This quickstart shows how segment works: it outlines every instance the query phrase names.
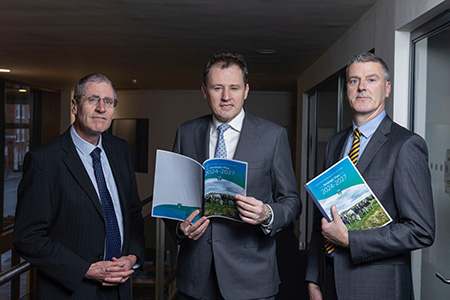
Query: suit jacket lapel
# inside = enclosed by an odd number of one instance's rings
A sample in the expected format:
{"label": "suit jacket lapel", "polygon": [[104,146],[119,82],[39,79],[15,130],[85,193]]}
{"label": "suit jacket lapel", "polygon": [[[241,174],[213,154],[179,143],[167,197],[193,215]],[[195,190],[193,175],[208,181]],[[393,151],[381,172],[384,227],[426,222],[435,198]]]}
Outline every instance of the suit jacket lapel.
{"label": "suit jacket lapel", "polygon": [[387,136],[390,132],[390,129],[393,122],[387,115],[382,121],[367,145],[357,164],[357,167],[361,174],[363,173],[372,160],[379,150],[387,140]]}
{"label": "suit jacket lapel", "polygon": [[62,158],[69,171],[72,175],[74,179],[87,194],[98,212],[103,219],[103,214],[100,202],[98,196],[92,183],[77,152],[72,140],[69,128],[61,137],[61,147],[63,152],[65,153]]}
{"label": "suit jacket lapel", "polygon": [[333,160],[331,164],[328,167],[337,162],[341,159],[344,158],[345,155],[347,155],[345,152],[345,147],[347,139],[350,133],[351,131],[352,133],[352,126],[345,131],[345,134],[342,135],[335,149],[341,149],[341,152],[335,151],[333,155]]}
{"label": "suit jacket lapel", "polygon": [[249,158],[252,154],[254,148],[258,141],[258,137],[262,134],[262,129],[258,127],[260,123],[254,116],[247,112],[245,112],[245,117],[243,123],[242,131],[241,131],[235,154],[233,159],[244,161],[249,161]]}
{"label": "suit jacket lapel", "polygon": [[128,180],[128,173],[126,172],[127,168],[126,163],[123,159],[117,155],[118,151],[114,149],[114,145],[111,142],[107,134],[103,134],[102,139],[102,145],[105,151],[105,153],[108,159],[109,164],[111,168],[114,179],[116,185],[123,214],[125,215],[126,211],[125,199],[126,199],[124,188],[125,185],[124,180]]}
{"label": "suit jacket lapel", "polygon": [[[345,150],[345,145],[347,138],[353,128],[350,127],[339,133],[340,137],[337,137],[337,141],[335,145],[331,144],[331,140],[327,146],[327,152],[325,158],[326,160],[324,161],[323,168],[325,170],[327,169],[344,157],[346,155]],[[341,149],[340,152],[336,150]]]}
{"label": "suit jacket lapel", "polygon": [[210,136],[209,132],[211,119],[211,115],[207,116],[203,117],[205,118],[200,119],[201,123],[197,127],[194,132],[194,136],[196,148],[197,160],[201,163],[202,163],[207,159],[209,158],[209,150]]}

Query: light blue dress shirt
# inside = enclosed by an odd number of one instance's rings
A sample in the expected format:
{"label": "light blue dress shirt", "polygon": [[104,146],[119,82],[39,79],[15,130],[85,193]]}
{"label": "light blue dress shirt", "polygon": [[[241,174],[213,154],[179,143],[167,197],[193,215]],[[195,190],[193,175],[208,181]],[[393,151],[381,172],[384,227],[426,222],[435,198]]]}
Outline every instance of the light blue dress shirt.
{"label": "light blue dress shirt", "polygon": [[82,162],[87,172],[96,191],[100,202],[100,197],[93,167],[93,163],[92,158],[90,154],[94,149],[98,147],[102,150],[101,153],[101,160],[102,168],[105,178],[108,190],[111,196],[118,224],[121,237],[121,246],[123,246],[123,219],[118,192],[109,162],[105,152],[102,146],[102,139],[101,135],[97,146],[95,146],[88,142],[82,139],[77,133],[73,125],[72,125],[70,129],[71,136],[74,143],[77,151]]}
{"label": "light blue dress shirt", "polygon": [[358,157],[358,161],[363,153],[367,145],[375,132],[384,118],[386,117],[386,113],[384,109],[380,114],[373,119],[367,122],[359,127],[358,128],[353,121],[353,131],[349,135],[347,139],[343,158],[344,157],[349,154],[352,145],[353,139],[353,133],[356,128],[360,129],[361,134],[360,139],[360,148]]}

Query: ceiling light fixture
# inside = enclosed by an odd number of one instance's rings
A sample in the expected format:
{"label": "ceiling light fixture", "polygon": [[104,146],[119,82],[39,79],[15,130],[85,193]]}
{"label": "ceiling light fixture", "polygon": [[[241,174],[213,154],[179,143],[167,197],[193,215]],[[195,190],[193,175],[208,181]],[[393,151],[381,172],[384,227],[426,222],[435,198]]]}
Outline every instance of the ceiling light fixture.
{"label": "ceiling light fixture", "polygon": [[27,89],[21,88],[17,90],[21,93],[26,93],[27,91]]}
{"label": "ceiling light fixture", "polygon": [[0,72],[7,73],[8,73],[12,70],[8,69],[0,69]]}
{"label": "ceiling light fixture", "polygon": [[273,54],[277,52],[276,50],[272,49],[264,48],[266,49],[257,49],[256,52],[262,54]]}

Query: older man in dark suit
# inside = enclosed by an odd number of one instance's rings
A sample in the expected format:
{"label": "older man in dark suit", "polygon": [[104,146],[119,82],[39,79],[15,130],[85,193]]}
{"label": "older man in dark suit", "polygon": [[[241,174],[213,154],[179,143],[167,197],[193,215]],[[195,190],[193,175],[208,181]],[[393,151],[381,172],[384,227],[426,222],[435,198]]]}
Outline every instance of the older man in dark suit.
{"label": "older man in dark suit", "polygon": [[[174,151],[190,157],[202,163],[206,159],[217,156],[216,149],[227,157],[248,162],[248,197],[237,195],[237,203],[242,223],[219,218],[210,220],[203,217],[193,224],[191,223],[199,212],[195,212],[183,222],[165,221],[171,232],[181,246],[179,254],[177,285],[181,293],[180,299],[273,299],[278,290],[279,281],[275,251],[275,234],[285,226],[295,221],[300,214],[301,206],[294,174],[286,131],[281,126],[254,116],[242,108],[249,91],[247,66],[241,55],[222,53],[211,56],[204,69],[204,79],[202,90],[211,110],[212,114],[182,124],[178,129],[174,147]],[[225,132],[220,130],[225,126]]]}
{"label": "older man in dark suit", "polygon": [[52,141],[29,152],[25,157],[23,178],[19,186],[15,226],[13,241],[16,250],[38,270],[37,285],[37,299],[131,299],[131,285],[129,279],[133,272],[133,268],[143,261],[144,243],[140,200],[138,195],[131,155],[128,145],[125,141],[110,135],[102,133],[108,129],[112,121],[117,103],[115,90],[112,83],[106,76],[95,73],[82,78],[76,86],[71,105],[72,112],[75,116],[75,122],[64,134]]}
{"label": "older man in dark suit", "polygon": [[[350,152],[359,171],[394,221],[384,227],[365,230],[348,231],[339,216],[336,206],[332,206],[333,221],[329,223],[321,217],[317,209],[309,254],[306,278],[308,284],[310,299],[377,300],[400,300],[413,299],[413,293],[410,254],[412,250],[429,246],[434,242],[435,225],[430,173],[428,166],[428,156],[425,141],[419,136],[393,122],[385,113],[385,99],[389,96],[391,89],[388,68],[382,59],[371,53],[363,53],[352,58],[347,65],[347,97],[353,113],[353,126],[335,135],[329,140],[324,165],[328,168]],[[359,147],[351,147],[354,140],[359,143]],[[324,251],[325,239],[327,244]]]}

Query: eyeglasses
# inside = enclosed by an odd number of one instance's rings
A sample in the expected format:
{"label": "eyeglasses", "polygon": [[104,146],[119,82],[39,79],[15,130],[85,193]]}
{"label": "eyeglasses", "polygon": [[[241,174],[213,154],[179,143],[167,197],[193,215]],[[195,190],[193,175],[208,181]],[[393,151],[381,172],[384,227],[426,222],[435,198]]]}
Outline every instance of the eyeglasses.
{"label": "eyeglasses", "polygon": [[110,108],[114,108],[117,106],[118,102],[118,100],[107,97],[101,98],[98,96],[94,95],[90,95],[86,97],[86,102],[94,106],[98,105],[98,104],[102,99],[104,102],[105,107]]}

